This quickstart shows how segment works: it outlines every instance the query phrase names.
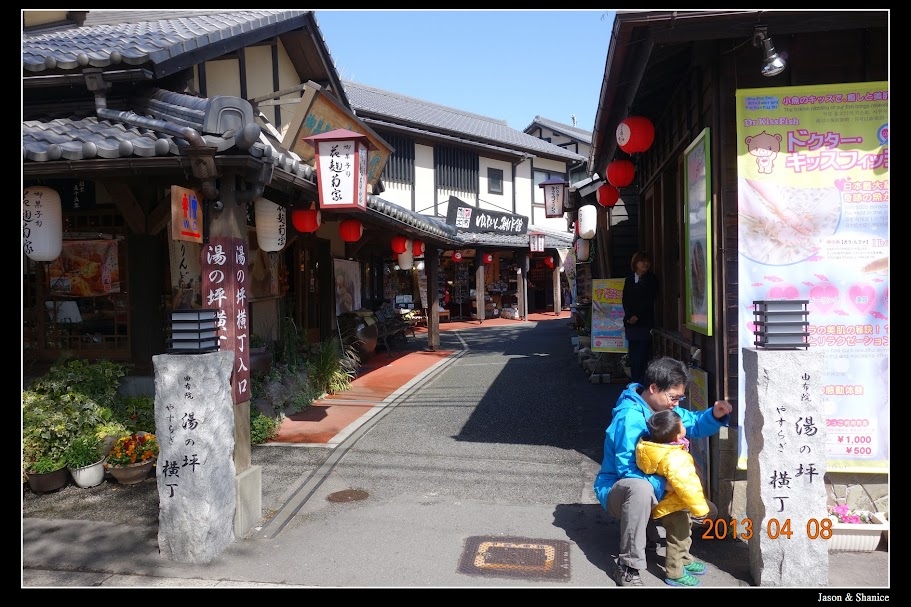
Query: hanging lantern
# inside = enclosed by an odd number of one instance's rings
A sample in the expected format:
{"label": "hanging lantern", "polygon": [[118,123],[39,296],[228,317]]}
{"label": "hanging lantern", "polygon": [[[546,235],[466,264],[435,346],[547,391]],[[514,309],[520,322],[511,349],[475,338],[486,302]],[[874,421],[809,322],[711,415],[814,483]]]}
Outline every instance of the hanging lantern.
{"label": "hanging lantern", "polygon": [[56,190],[43,186],[31,186],[23,190],[22,207],[22,238],[23,252],[31,259],[35,261],[52,261],[60,256],[62,249],[62,209],[60,196]]}
{"label": "hanging lantern", "polygon": [[284,207],[262,197],[255,201],[255,213],[256,235],[260,250],[268,252],[273,252],[282,250],[287,242],[286,211]]}
{"label": "hanging lantern", "polygon": [[619,189],[608,183],[599,187],[597,191],[597,199],[600,205],[607,208],[613,207],[619,199]]}
{"label": "hanging lantern", "polygon": [[340,222],[339,227],[339,233],[342,240],[348,243],[352,243],[358,241],[363,234],[363,225],[358,219],[347,219]]}
{"label": "hanging lantern", "polygon": [[590,247],[591,241],[581,238],[576,240],[575,244],[575,248],[577,261],[581,262],[585,262],[589,260],[590,254]]}
{"label": "hanging lantern", "polygon": [[548,256],[544,258],[544,264],[547,268],[552,269],[554,266],[554,261],[552,256]]}
{"label": "hanging lantern", "polygon": [[461,262],[463,259],[463,254],[459,251],[455,251],[452,257],[455,262]]}
{"label": "hanging lantern", "polygon": [[291,213],[292,223],[297,230],[302,233],[312,233],[316,231],[321,224],[321,212],[317,209],[293,209]]}
{"label": "hanging lantern", "polygon": [[585,205],[580,208],[578,214],[579,234],[580,238],[591,240],[595,236],[597,227],[597,208],[593,205]]}
{"label": "hanging lantern", "polygon": [[337,129],[330,131],[302,138],[315,148],[315,163],[317,168],[319,199],[321,209],[366,211],[369,190],[367,161],[369,149],[377,149],[365,135],[345,129]]}
{"label": "hanging lantern", "polygon": [[484,264],[488,264],[492,263],[493,259],[493,255],[490,253],[485,253],[482,258]]}
{"label": "hanging lantern", "polygon": [[412,250],[413,256],[416,258],[420,258],[424,256],[425,250],[425,243],[420,240],[413,241]]}
{"label": "hanging lantern", "polygon": [[414,258],[410,240],[405,250],[397,255],[398,264],[401,269],[410,271],[413,267]]}
{"label": "hanging lantern", "polygon": [[629,186],[633,181],[635,170],[634,164],[629,160],[613,160],[607,167],[606,173],[608,182],[615,187],[618,188]]}
{"label": "hanging lantern", "polygon": [[655,133],[654,126],[648,118],[641,116],[629,116],[618,125],[616,132],[616,137],[619,147],[625,152],[629,154],[646,151],[650,148],[654,140]]}
{"label": "hanging lantern", "polygon": [[392,251],[396,254],[400,254],[405,252],[407,248],[407,244],[408,240],[405,236],[397,235],[392,237],[391,241]]}
{"label": "hanging lantern", "polygon": [[545,216],[548,218],[555,218],[562,217],[564,213],[564,204],[567,182],[558,178],[552,178],[538,184],[544,190],[544,196]]}

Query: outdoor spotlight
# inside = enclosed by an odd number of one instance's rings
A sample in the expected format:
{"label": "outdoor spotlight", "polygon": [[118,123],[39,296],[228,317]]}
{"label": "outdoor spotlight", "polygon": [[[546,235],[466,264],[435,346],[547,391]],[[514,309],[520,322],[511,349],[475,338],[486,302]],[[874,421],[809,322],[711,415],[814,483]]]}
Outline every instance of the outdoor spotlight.
{"label": "outdoor spotlight", "polygon": [[777,75],[784,71],[786,64],[783,58],[776,52],[771,39],[769,38],[765,27],[757,26],[754,31],[753,40],[753,45],[758,48],[762,47],[763,55],[763,64],[761,70],[762,74],[767,77],[772,77]]}

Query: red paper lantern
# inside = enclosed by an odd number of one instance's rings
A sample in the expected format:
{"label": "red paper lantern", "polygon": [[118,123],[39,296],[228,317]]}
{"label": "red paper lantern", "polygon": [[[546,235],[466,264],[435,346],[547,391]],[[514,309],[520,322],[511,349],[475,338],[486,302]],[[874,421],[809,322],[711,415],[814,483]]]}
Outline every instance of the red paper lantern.
{"label": "red paper lantern", "polygon": [[363,225],[359,220],[353,219],[346,219],[339,223],[339,233],[343,241],[350,243],[358,241],[361,237],[363,233]]}
{"label": "red paper lantern", "polygon": [[453,260],[457,262],[461,262],[463,260],[463,256],[461,252],[457,251],[453,253]]}
{"label": "red paper lantern", "polygon": [[488,264],[492,262],[493,260],[493,255],[490,253],[485,253],[483,256],[483,262],[484,264]]}
{"label": "red paper lantern", "polygon": [[419,258],[424,256],[425,250],[425,242],[418,240],[414,240],[412,248],[413,257]]}
{"label": "red paper lantern", "polygon": [[392,237],[391,241],[392,251],[397,254],[400,254],[405,252],[407,248],[407,239],[405,236],[397,235]]}
{"label": "red paper lantern", "polygon": [[609,183],[601,186],[597,191],[597,198],[600,205],[607,208],[613,207],[619,199],[619,190]]}
{"label": "red paper lantern", "polygon": [[321,215],[319,209],[293,209],[291,215],[292,223],[297,230],[302,233],[312,233],[316,231],[321,224]]}
{"label": "red paper lantern", "polygon": [[654,126],[648,118],[641,116],[629,116],[621,122],[616,131],[616,137],[619,147],[625,152],[629,154],[645,151],[650,148],[654,140],[655,133]]}
{"label": "red paper lantern", "polygon": [[553,257],[549,256],[544,258],[544,265],[551,269],[554,267],[554,262]]}
{"label": "red paper lantern", "polygon": [[612,185],[618,188],[629,186],[633,180],[635,172],[634,164],[628,160],[616,160],[608,164],[606,171],[607,181]]}

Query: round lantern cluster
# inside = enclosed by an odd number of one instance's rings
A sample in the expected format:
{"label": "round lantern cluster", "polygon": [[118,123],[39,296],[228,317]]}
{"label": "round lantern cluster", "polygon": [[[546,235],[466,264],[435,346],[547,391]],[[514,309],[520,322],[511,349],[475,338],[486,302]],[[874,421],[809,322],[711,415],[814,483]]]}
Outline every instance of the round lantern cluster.
{"label": "round lantern cluster", "polygon": [[620,123],[616,130],[616,137],[619,147],[626,153],[630,154],[647,151],[650,148],[654,140],[655,133],[654,126],[648,118],[641,116],[629,116]]}
{"label": "round lantern cluster", "polygon": [[606,183],[597,189],[597,199],[599,204],[604,207],[611,208],[617,203],[620,194],[618,189],[609,183]]}
{"label": "round lantern cluster", "polygon": [[59,257],[62,251],[63,224],[61,199],[57,190],[44,186],[32,186],[23,189],[22,207],[22,241],[24,253],[31,259],[35,261],[52,261]]}
{"label": "round lantern cluster", "polygon": [[286,212],[284,207],[262,197],[255,200],[254,206],[256,229],[256,237],[261,251],[272,252],[282,251],[287,241]]}
{"label": "round lantern cluster", "polygon": [[363,225],[358,219],[345,219],[339,223],[339,234],[343,241],[349,243],[357,242],[363,236]]}
{"label": "round lantern cluster", "polygon": [[312,233],[316,231],[321,224],[321,212],[317,209],[293,209],[291,213],[292,223],[297,230],[302,233]]}
{"label": "round lantern cluster", "polygon": [[634,164],[629,160],[622,159],[613,161],[607,166],[606,175],[608,182],[616,188],[628,187],[633,181],[635,170]]}

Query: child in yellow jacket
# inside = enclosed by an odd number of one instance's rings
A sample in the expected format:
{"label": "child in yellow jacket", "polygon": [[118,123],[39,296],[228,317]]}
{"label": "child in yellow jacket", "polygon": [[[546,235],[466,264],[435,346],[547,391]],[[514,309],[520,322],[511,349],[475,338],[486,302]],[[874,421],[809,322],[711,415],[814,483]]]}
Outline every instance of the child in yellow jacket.
{"label": "child in yellow jacket", "polygon": [[681,417],[673,410],[665,410],[654,413],[646,421],[648,432],[636,445],[636,464],[645,474],[657,474],[666,478],[666,494],[652,510],[652,518],[659,519],[666,532],[666,583],[673,586],[694,587],[699,585],[699,580],[692,576],[705,574],[706,564],[695,560],[690,553],[691,541],[691,514],[696,517],[705,517],[710,511],[692,456],[689,452],[689,443]]}

